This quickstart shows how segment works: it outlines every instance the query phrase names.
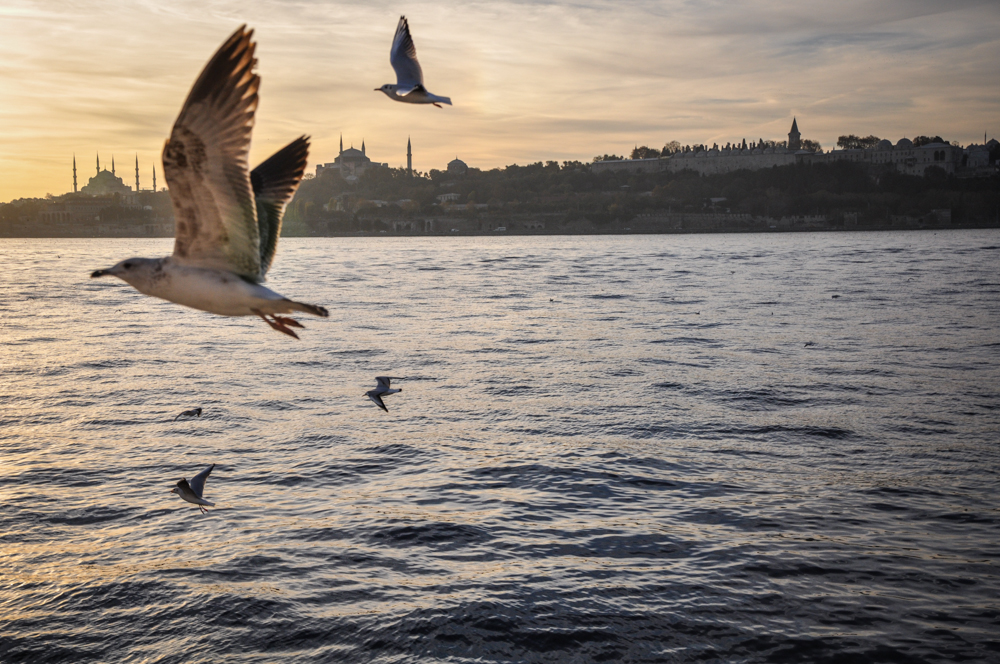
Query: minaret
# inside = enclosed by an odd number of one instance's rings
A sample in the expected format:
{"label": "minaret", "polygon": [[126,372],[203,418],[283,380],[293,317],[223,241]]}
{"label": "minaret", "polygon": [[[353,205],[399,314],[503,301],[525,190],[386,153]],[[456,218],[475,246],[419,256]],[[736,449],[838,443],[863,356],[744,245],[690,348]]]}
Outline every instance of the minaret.
{"label": "minaret", "polygon": [[115,166],[114,157],[112,157],[112,167],[111,172],[114,177],[115,175]]}
{"label": "minaret", "polygon": [[137,155],[136,153],[135,170],[136,181],[135,184],[135,190],[137,194],[140,190],[139,175],[139,169]]}
{"label": "minaret", "polygon": [[342,156],[343,150],[343,142],[342,135],[341,133],[340,140],[339,151],[339,155],[337,156]]}
{"label": "minaret", "polygon": [[411,144],[410,139],[408,136],[407,151],[407,169],[408,177],[412,177],[412,159]]}
{"label": "minaret", "polygon": [[801,146],[800,136],[801,136],[797,127],[797,121],[795,117],[793,117],[793,123],[790,131],[788,135],[788,149],[798,150]]}
{"label": "minaret", "polygon": [[97,154],[97,173],[99,176],[100,171],[99,152]]}
{"label": "minaret", "polygon": [[156,192],[156,176],[155,165],[154,163],[153,170],[152,178],[153,186],[153,191]]}
{"label": "minaret", "polygon": [[73,159],[73,189],[74,193],[78,193],[77,182],[77,172],[75,158],[75,153]]}
{"label": "minaret", "polygon": [[362,143],[361,150],[362,154],[365,155],[365,144],[364,139]]}

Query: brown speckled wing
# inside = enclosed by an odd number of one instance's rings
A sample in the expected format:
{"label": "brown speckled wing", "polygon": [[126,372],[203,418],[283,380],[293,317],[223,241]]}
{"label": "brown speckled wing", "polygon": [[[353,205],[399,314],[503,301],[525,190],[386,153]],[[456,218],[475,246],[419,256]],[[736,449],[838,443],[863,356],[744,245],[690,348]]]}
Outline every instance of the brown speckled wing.
{"label": "brown speckled wing", "polygon": [[228,270],[255,281],[261,280],[260,239],[248,165],[248,154],[258,96],[259,77],[253,73],[255,43],[251,41],[252,32],[241,26],[212,57],[190,91],[163,151],[164,170],[174,208],[176,229],[173,259],[182,264]]}

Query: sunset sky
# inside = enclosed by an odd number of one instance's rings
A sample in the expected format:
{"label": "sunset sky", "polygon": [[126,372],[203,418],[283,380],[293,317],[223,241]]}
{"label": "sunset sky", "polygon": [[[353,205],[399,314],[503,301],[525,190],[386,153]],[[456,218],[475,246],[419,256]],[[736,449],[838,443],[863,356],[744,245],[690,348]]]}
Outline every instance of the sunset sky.
{"label": "sunset sky", "polygon": [[[413,140],[415,169],[443,168],[455,156],[481,169],[544,160],[591,160],[595,154],[628,152],[635,144],[660,147],[669,140],[692,143],[785,138],[794,114],[803,135],[831,148],[841,133],[874,134],[889,139],[933,133],[964,145],[1000,133],[1000,2],[897,0],[824,2],[784,0],[729,2],[579,0],[575,2],[400,2],[173,0],[169,2],[6,0],[0,8],[0,201],[62,193],[72,189],[71,159],[76,153],[81,187],[94,172],[95,152],[109,165],[113,155],[126,184],[134,184],[134,161],[137,153],[145,188],[154,162],[161,175],[160,150],[189,87],[213,51],[242,22],[256,29],[262,90],[251,160],[253,165],[301,133],[314,137],[310,165],[334,160],[341,133],[347,146],[365,141],[369,158],[404,166],[407,136]],[[454,107],[413,106],[392,102],[373,88],[396,80],[387,58],[398,15],[408,16],[429,91],[452,98]]]}

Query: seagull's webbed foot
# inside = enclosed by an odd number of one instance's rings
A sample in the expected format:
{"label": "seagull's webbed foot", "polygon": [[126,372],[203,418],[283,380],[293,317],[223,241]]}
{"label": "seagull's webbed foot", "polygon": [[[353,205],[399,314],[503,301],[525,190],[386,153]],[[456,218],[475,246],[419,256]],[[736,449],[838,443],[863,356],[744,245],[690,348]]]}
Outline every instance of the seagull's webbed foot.
{"label": "seagull's webbed foot", "polygon": [[444,108],[441,105],[435,102],[432,102],[432,103],[435,107],[442,108]]}
{"label": "seagull's webbed foot", "polygon": [[199,505],[199,508],[202,514],[207,514],[208,512],[205,508],[204,506]]}
{"label": "seagull's webbed foot", "polygon": [[304,326],[294,319],[289,317],[284,317],[273,315],[274,320],[281,324],[288,326],[304,329]]}
{"label": "seagull's webbed foot", "polygon": [[[278,331],[297,339],[299,339],[298,335],[292,330],[287,327],[284,323],[292,319],[274,316],[272,316],[273,320],[269,319],[258,310],[254,309],[253,312],[264,320],[269,326]],[[295,321],[293,321],[299,328],[303,327]]]}

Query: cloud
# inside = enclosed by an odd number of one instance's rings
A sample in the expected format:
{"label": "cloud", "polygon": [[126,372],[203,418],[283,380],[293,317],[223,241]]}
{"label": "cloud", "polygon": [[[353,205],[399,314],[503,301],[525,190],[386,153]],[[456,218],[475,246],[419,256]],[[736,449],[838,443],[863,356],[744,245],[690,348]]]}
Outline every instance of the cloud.
{"label": "cloud", "polygon": [[[333,160],[341,132],[348,144],[365,141],[370,157],[396,165],[404,164],[407,137],[413,140],[415,165],[421,170],[440,168],[457,155],[471,165],[485,168],[550,159],[589,159],[598,153],[627,151],[634,144],[661,145],[672,138],[687,143],[784,137],[795,114],[804,135],[829,146],[843,133],[876,133],[890,138],[932,132],[966,142],[981,138],[983,125],[1000,127],[994,69],[1000,58],[1000,6],[996,2],[907,0],[821,2],[815,1],[582,1],[397,2],[180,0],[171,3],[80,0],[74,3],[12,0],[0,12],[0,200],[64,190],[71,155],[138,155],[143,172],[159,159],[159,151],[188,88],[212,52],[242,22],[256,28],[262,88],[251,159],[258,162],[302,132],[313,135],[312,164]],[[398,15],[406,11],[430,90],[454,98],[453,108],[416,107],[392,102],[372,89],[394,79],[387,54]]]}

